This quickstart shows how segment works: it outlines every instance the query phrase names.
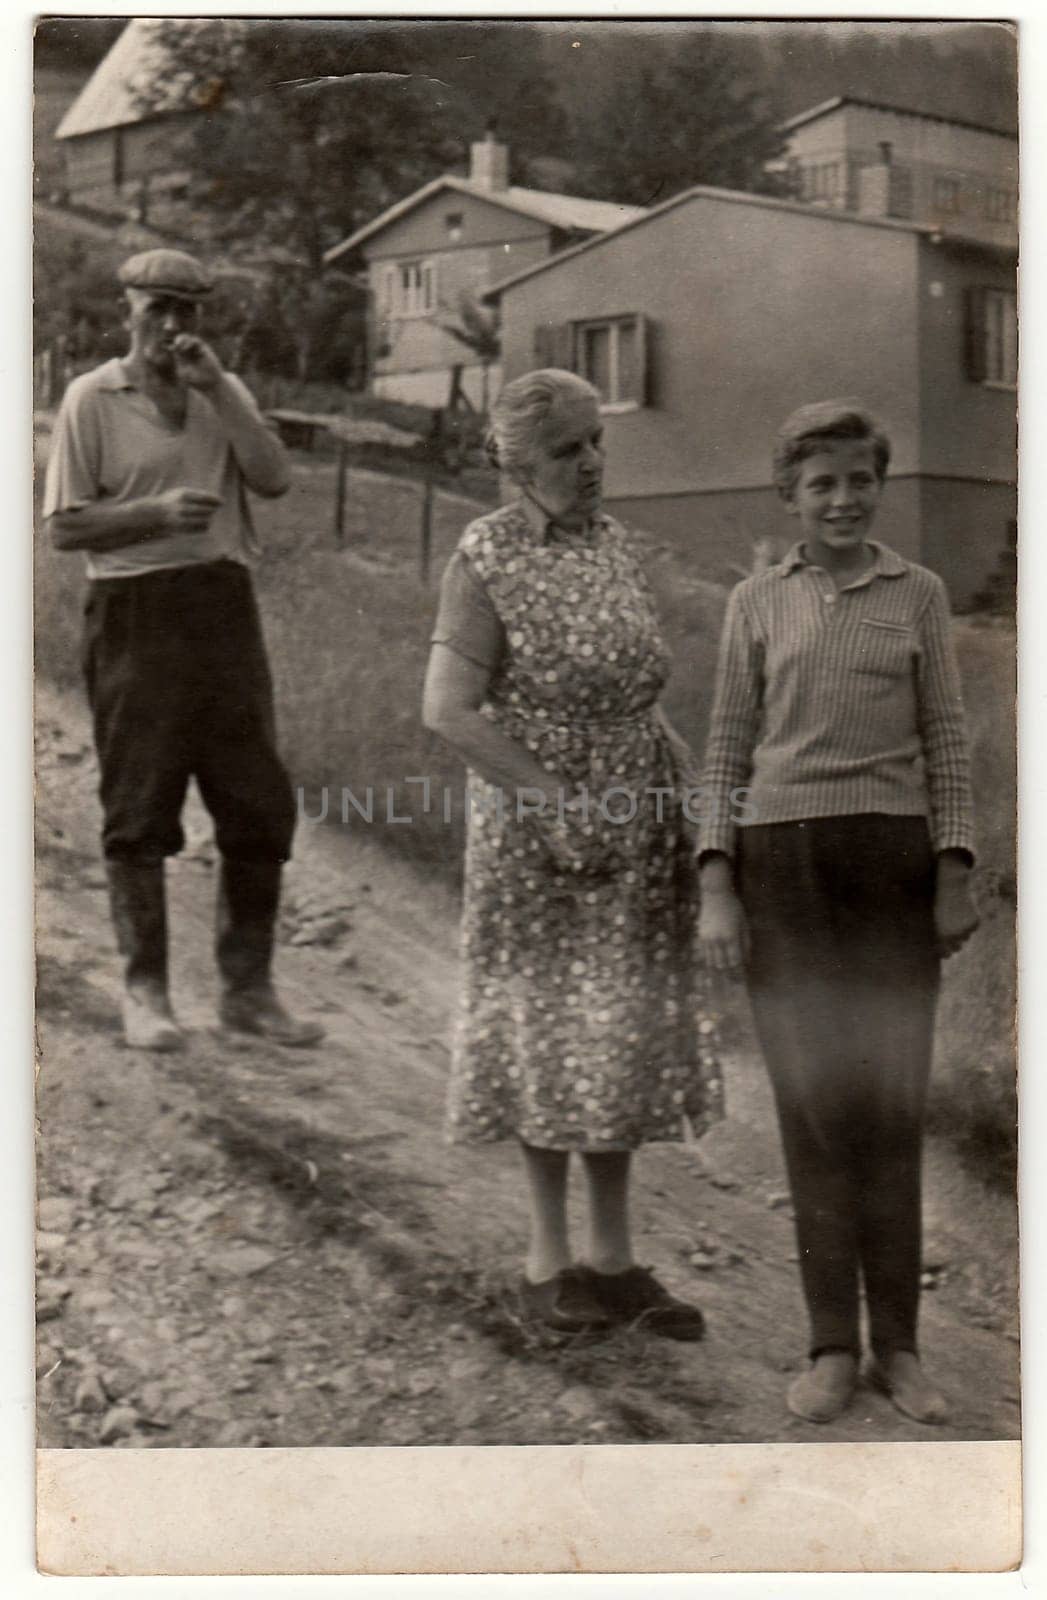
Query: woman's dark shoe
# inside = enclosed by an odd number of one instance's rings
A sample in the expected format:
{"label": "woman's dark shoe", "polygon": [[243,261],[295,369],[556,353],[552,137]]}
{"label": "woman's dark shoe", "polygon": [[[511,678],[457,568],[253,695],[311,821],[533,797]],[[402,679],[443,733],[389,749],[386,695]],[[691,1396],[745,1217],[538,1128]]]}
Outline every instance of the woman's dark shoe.
{"label": "woman's dark shoe", "polygon": [[557,1331],[572,1333],[608,1328],[611,1320],[593,1293],[583,1270],[567,1267],[548,1279],[535,1283],[524,1277],[519,1281],[518,1292],[525,1315],[534,1320],[539,1320]]}
{"label": "woman's dark shoe", "polygon": [[615,1322],[632,1324],[649,1330],[662,1336],[683,1341],[698,1341],[704,1336],[705,1322],[701,1310],[696,1306],[675,1298],[658,1281],[649,1269],[634,1266],[621,1273],[605,1274],[590,1268],[585,1269],[588,1282],[597,1301]]}

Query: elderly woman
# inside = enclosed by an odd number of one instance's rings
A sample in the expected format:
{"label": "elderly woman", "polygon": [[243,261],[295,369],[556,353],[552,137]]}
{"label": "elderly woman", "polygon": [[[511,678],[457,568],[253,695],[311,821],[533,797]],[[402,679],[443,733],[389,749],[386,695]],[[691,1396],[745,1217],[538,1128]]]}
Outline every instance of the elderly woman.
{"label": "elderly woman", "polygon": [[[444,577],[425,690],[424,721],[459,752],[469,768],[469,815],[463,920],[464,991],[454,1046],[449,1114],[451,1137],[459,1142],[519,1141],[528,1185],[532,1232],[519,1294],[528,1313],[557,1329],[574,1332],[633,1320],[677,1340],[702,1337],[700,1309],[677,1300],[632,1256],[627,1199],[631,1152],[642,1144],[702,1131],[717,1109],[719,1082],[713,1050],[699,1046],[692,953],[694,867],[678,795],[680,745],[656,705],[670,666],[644,578],[624,530],[601,511],[603,452],[598,394],[576,375],[551,368],[510,382],[493,409],[488,447],[518,497],[468,526]],[[566,1200],[569,1154],[581,1155],[590,1200],[587,1264],[574,1264],[568,1242]]]}

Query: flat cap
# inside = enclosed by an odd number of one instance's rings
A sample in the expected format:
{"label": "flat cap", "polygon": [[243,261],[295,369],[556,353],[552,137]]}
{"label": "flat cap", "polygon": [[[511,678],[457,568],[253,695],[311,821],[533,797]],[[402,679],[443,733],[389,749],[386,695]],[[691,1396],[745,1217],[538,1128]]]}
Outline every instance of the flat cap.
{"label": "flat cap", "polygon": [[165,248],[157,248],[135,254],[123,263],[118,272],[119,281],[126,288],[133,288],[190,301],[198,300],[211,292],[213,285],[200,262],[186,252]]}

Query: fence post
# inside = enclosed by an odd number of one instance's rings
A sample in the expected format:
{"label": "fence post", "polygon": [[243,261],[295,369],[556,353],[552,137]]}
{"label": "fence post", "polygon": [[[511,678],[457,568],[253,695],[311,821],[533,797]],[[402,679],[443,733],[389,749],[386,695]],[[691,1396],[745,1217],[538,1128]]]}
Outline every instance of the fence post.
{"label": "fence post", "polygon": [[423,586],[429,583],[431,556],[432,522],[434,491],[434,470],[432,464],[427,464],[423,489],[420,552],[420,576]]}
{"label": "fence post", "polygon": [[344,437],[339,437],[336,467],[334,534],[335,546],[340,549],[344,547],[345,536],[346,483],[348,455],[348,443]]}

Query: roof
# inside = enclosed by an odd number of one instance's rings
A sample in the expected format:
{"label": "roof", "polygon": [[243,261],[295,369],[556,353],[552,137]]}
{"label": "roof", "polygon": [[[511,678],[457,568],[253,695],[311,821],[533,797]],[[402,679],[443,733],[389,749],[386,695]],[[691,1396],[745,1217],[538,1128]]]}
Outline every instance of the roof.
{"label": "roof", "polygon": [[[114,43],[60,121],[54,137],[65,139],[139,122],[148,117],[185,110],[186,73],[173,73],[162,42],[162,30],[171,26],[174,19],[133,18]],[[204,27],[213,19],[180,19],[184,28]],[[144,90],[150,91],[151,103],[145,110],[141,98]]]}
{"label": "roof", "polygon": [[515,186],[497,190],[490,190],[472,181],[449,174],[435,179],[385,211],[327,252],[324,259],[328,264],[373,237],[440,192],[447,190],[472,196],[506,210],[533,218],[556,228],[604,233],[640,218],[646,214],[643,208]]}
{"label": "roof", "polygon": [[704,186],[695,186],[674,196],[622,226],[613,234],[588,239],[495,283],[481,295],[482,300],[493,301],[508,289],[541,272],[557,267],[581,253],[611,242],[630,229],[647,224],[671,209],[698,199],[770,210],[783,211],[815,221],[878,228],[937,238],[942,237],[942,229],[923,223],[866,215],[826,208],[817,208],[797,202],[745,192]]}
{"label": "roof", "polygon": [[943,123],[1012,140],[1016,140],[1016,134],[1006,132],[998,128],[955,117],[895,105],[854,96],[835,96],[796,115],[779,125],[782,132],[791,132],[809,123],[820,119],[848,105],[904,116]]}

